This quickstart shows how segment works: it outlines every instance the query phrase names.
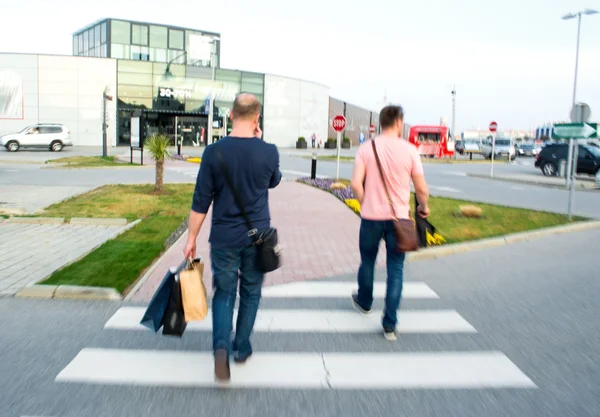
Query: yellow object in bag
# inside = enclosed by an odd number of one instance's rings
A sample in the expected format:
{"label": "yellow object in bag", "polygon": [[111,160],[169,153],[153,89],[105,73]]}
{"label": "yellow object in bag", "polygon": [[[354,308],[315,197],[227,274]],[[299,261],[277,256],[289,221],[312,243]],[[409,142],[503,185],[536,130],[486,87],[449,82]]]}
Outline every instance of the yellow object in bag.
{"label": "yellow object in bag", "polygon": [[204,269],[204,264],[198,259],[188,260],[187,268],[179,273],[179,277],[183,304],[184,316],[186,322],[203,320],[208,314],[207,296],[206,289],[202,280]]}

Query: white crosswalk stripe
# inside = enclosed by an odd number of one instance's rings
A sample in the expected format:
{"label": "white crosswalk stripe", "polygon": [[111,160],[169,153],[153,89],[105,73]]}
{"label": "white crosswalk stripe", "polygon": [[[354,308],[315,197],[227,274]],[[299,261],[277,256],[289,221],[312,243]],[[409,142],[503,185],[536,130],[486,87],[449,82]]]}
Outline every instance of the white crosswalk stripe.
{"label": "white crosswalk stripe", "polygon": [[[374,352],[358,351],[346,352],[335,346],[331,350],[267,352],[255,351],[251,359],[244,365],[232,364],[232,379],[229,386],[235,388],[344,390],[417,389],[499,389],[508,388],[535,389],[535,383],[501,352],[496,350],[450,350]],[[286,308],[260,308],[252,338],[256,340],[267,335],[283,337],[300,334],[305,341],[325,335],[329,337],[373,334],[381,344],[390,345],[381,335],[381,311],[363,317],[352,309],[349,296],[357,284],[346,281],[313,281],[299,282],[264,288],[264,301],[284,302]],[[85,348],[57,375],[56,382],[108,385],[183,387],[215,387],[212,353],[180,350],[154,350],[152,346],[139,346],[139,349]],[[439,302],[439,295],[423,282],[406,281],[403,296],[406,300],[422,300],[428,303],[428,309],[400,309],[398,316],[399,345],[405,334],[447,336],[453,339],[475,335],[478,331],[456,311],[448,308],[431,309],[431,303]],[[125,338],[149,330],[139,324],[146,307],[122,306],[106,321],[103,332],[120,332]],[[335,299],[348,299],[348,309],[288,308],[286,300],[294,300],[294,305],[317,302],[322,306]],[[212,318],[210,314],[204,321],[188,323],[185,333],[203,332],[208,335],[212,327]],[[380,303],[385,295],[385,284],[377,282],[373,294]]]}

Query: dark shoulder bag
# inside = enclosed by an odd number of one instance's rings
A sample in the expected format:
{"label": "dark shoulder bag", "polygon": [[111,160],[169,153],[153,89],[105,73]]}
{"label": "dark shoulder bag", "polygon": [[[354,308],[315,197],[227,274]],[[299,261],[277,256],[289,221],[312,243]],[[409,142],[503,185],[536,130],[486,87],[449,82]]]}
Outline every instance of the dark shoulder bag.
{"label": "dark shoulder bag", "polygon": [[244,208],[243,203],[233,184],[233,181],[227,168],[223,160],[221,153],[217,150],[217,155],[219,159],[221,167],[227,183],[233,195],[235,202],[242,214],[249,229],[248,236],[251,237],[253,246],[257,246],[257,252],[258,268],[261,272],[266,273],[274,271],[281,266],[280,249],[278,243],[278,234],[276,229],[272,227],[259,233],[257,229],[253,227],[252,223]]}
{"label": "dark shoulder bag", "polygon": [[396,248],[397,252],[406,252],[417,251],[419,247],[417,231],[415,226],[415,222],[411,219],[398,219],[396,215],[392,199],[388,189],[380,159],[376,147],[375,141],[372,139],[372,145],[378,168],[389,203],[392,210],[396,240]]}

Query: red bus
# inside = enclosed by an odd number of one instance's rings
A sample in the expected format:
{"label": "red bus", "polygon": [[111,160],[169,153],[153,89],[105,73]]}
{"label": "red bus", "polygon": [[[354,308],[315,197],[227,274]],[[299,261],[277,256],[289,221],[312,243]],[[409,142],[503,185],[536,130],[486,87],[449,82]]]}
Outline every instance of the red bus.
{"label": "red bus", "polygon": [[455,143],[449,134],[449,128],[446,126],[411,126],[409,133],[409,142],[417,147],[420,155],[433,158],[440,158],[451,157],[454,155],[455,147]]}

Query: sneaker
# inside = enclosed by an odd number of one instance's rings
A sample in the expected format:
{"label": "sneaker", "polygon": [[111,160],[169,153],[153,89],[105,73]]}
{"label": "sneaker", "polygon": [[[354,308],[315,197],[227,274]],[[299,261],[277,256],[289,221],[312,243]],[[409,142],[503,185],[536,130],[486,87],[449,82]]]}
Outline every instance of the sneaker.
{"label": "sneaker", "polygon": [[228,356],[228,352],[224,349],[217,349],[214,356],[215,372],[215,376],[218,382],[228,382],[230,379],[230,369]]}
{"label": "sneaker", "polygon": [[252,355],[252,353],[249,354],[244,357],[240,357],[235,351],[234,356],[234,362],[237,364],[245,364],[247,361]]}
{"label": "sneaker", "polygon": [[364,315],[366,315],[370,314],[372,310],[370,309],[365,309],[360,305],[358,301],[358,297],[357,293],[353,293],[355,294],[352,294],[352,302],[355,309],[360,313]]}
{"label": "sneaker", "polygon": [[391,341],[396,341],[397,339],[397,330],[393,328],[385,327],[384,328],[384,336],[386,340]]}

